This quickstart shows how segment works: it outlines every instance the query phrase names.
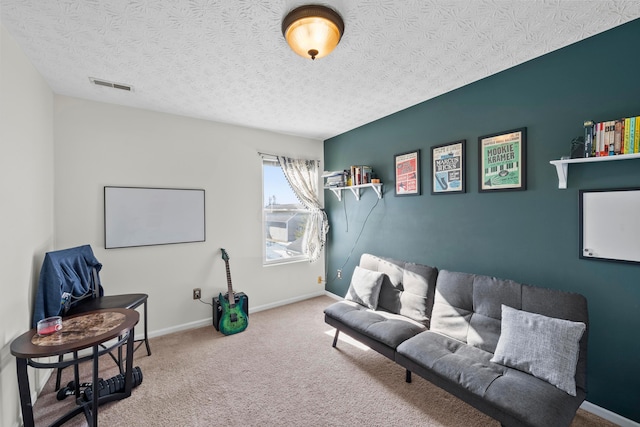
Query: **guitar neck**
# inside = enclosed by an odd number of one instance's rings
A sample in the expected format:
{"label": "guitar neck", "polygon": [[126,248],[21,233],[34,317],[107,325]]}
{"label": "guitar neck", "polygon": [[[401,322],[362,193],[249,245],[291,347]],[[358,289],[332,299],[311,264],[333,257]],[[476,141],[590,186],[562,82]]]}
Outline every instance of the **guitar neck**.
{"label": "guitar neck", "polygon": [[228,299],[230,306],[230,307],[234,307],[235,303],[235,298],[233,290],[232,285],[230,270],[229,264],[228,260],[225,260],[226,271],[228,286]]}

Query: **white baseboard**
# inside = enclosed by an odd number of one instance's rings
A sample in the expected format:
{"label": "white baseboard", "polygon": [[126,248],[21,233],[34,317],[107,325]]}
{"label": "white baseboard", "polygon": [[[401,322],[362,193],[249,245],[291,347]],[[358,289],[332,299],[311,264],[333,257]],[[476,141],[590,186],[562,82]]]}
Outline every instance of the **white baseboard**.
{"label": "white baseboard", "polygon": [[322,290],[323,291],[318,291],[313,293],[300,296],[280,301],[273,303],[250,308],[253,313],[257,312],[262,311],[294,303],[302,301],[308,299],[324,295],[326,291]]}
{"label": "white baseboard", "polygon": [[325,291],[325,295],[336,300],[343,300],[344,298],[337,295],[328,291]]}
{"label": "white baseboard", "polygon": [[[158,337],[169,334],[183,331],[197,328],[209,325],[212,325],[212,319],[210,318],[203,319],[162,329],[152,330],[148,332],[149,338]],[[136,334],[135,340],[144,339],[144,333]]]}
{"label": "white baseboard", "polygon": [[616,413],[610,411],[587,401],[584,401],[580,408],[584,410],[600,417],[622,427],[640,427],[640,423],[634,421],[621,416]]}
{"label": "white baseboard", "polygon": [[[37,390],[35,390],[35,396],[38,396],[42,391],[48,381],[50,377],[54,372],[55,370],[52,368],[48,369],[41,369],[39,370],[40,374],[38,380],[39,378],[39,382],[36,386]],[[34,394],[32,391],[32,401],[36,400],[35,399],[33,395]]]}
{"label": "white baseboard", "polygon": [[[207,326],[213,326],[211,317],[200,320],[153,331],[149,331],[148,335],[150,338],[157,337],[173,333],[187,330]],[[325,295],[325,290],[312,293],[272,303],[254,307],[250,307],[250,312],[254,313],[290,304],[312,298],[323,295]],[[144,338],[144,334],[136,334],[136,339],[140,339]]]}

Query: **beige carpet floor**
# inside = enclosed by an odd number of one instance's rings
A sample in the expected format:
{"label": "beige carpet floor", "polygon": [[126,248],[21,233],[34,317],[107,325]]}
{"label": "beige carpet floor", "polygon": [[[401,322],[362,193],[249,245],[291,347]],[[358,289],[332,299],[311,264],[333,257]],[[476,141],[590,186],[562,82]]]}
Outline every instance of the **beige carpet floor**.
{"label": "beige carpet floor", "polygon": [[[437,427],[488,426],[499,427],[498,423],[456,398],[415,375],[411,384],[404,382],[405,370],[384,357],[341,334],[337,350],[331,347],[334,329],[324,323],[323,309],[334,301],[324,296],[249,315],[249,328],[240,334],[225,336],[209,326],[151,339],[152,356],[147,356],[142,347],[135,355],[134,364],[142,369],[143,381],[128,399],[106,404],[99,408],[99,425],[106,426],[429,426]],[[60,402],[55,399],[53,374],[34,406],[36,425],[48,425],[63,411],[75,403],[72,396]],[[571,427],[614,426],[594,415],[580,410]],[[106,379],[117,373],[114,363],[104,355],[100,362],[100,376]],[[80,414],[66,425],[83,427],[87,422]],[[81,375],[88,381],[90,362],[82,365]],[[66,369],[63,376],[63,385],[71,379],[72,370]]]}

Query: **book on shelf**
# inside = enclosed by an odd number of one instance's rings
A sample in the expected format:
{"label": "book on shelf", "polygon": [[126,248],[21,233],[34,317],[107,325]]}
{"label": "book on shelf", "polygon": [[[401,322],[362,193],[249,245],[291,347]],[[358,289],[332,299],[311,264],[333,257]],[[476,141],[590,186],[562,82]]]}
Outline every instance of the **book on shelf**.
{"label": "book on shelf", "polygon": [[600,155],[603,156],[608,156],[608,151],[610,131],[609,130],[609,121],[605,121],[604,123],[603,121],[603,143],[601,147],[601,151]]}
{"label": "book on shelf", "polygon": [[625,128],[626,130],[626,126],[625,124],[626,120],[625,119],[621,119],[623,120],[620,120],[621,125],[620,126],[620,154],[624,154],[624,137],[625,139],[624,132]]}
{"label": "book on shelf", "polygon": [[598,129],[597,133],[598,147],[596,154],[596,156],[600,157],[604,155],[604,148],[606,137],[606,132],[605,128],[606,122],[601,122],[597,124],[597,129]]}
{"label": "book on shelf", "polygon": [[615,124],[616,122],[617,121],[613,120],[609,122],[609,126],[610,134],[608,149],[608,155],[612,156],[615,155]]}
{"label": "book on shelf", "polygon": [[617,155],[621,153],[621,143],[622,120],[616,120],[615,123],[614,145],[614,155]]}
{"label": "book on shelf", "polygon": [[361,174],[362,184],[366,184],[371,183],[372,172],[372,168],[369,166],[361,166]]}
{"label": "book on shelf", "polygon": [[598,154],[598,136],[597,138],[598,128],[597,123],[594,123],[593,128],[593,142],[591,156],[597,156]]}
{"label": "book on shelf", "polygon": [[593,134],[593,138],[591,154],[592,157],[598,156],[598,135],[597,137],[598,129],[597,124],[594,124],[592,130]]}
{"label": "book on shelf", "polygon": [[636,121],[636,117],[631,117],[630,120],[630,129],[629,133],[630,135],[629,146],[629,150],[627,154],[633,154],[635,151],[635,133],[636,133],[635,129],[637,125]]}
{"label": "book on shelf", "polygon": [[591,157],[593,149],[593,139],[594,124],[592,120],[588,120],[584,122],[585,137],[584,135],[585,146],[584,153],[584,157]]}
{"label": "book on shelf", "polygon": [[605,132],[604,127],[605,123],[604,122],[600,122],[599,124],[598,122],[598,127],[597,136],[598,146],[596,154],[599,157],[604,155],[605,136]]}
{"label": "book on shelf", "polygon": [[359,185],[361,184],[360,167],[358,166],[352,166],[352,185]]}
{"label": "book on shelf", "polygon": [[629,154],[629,144],[631,136],[630,129],[631,129],[630,122],[630,118],[625,118],[625,130],[624,137],[623,154]]}
{"label": "book on shelf", "polygon": [[633,153],[640,153],[640,129],[638,129],[640,122],[640,116],[636,116],[635,118],[636,122],[636,130],[634,136],[634,149]]}

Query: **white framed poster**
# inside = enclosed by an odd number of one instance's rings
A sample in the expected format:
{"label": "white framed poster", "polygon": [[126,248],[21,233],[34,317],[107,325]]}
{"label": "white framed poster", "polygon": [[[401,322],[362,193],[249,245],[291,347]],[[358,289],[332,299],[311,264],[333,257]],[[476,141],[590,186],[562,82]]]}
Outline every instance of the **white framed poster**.
{"label": "white framed poster", "polygon": [[466,140],[461,140],[455,142],[432,147],[431,182],[431,194],[446,194],[463,193],[466,191],[465,186],[465,168],[466,164],[465,153]]}
{"label": "white framed poster", "polygon": [[394,157],[395,181],[395,196],[412,196],[421,194],[420,177],[420,150],[416,150],[411,152],[400,154],[396,154]]}
{"label": "white framed poster", "polygon": [[479,153],[478,157],[479,165],[479,192],[526,190],[526,127],[506,131],[479,137]]}

